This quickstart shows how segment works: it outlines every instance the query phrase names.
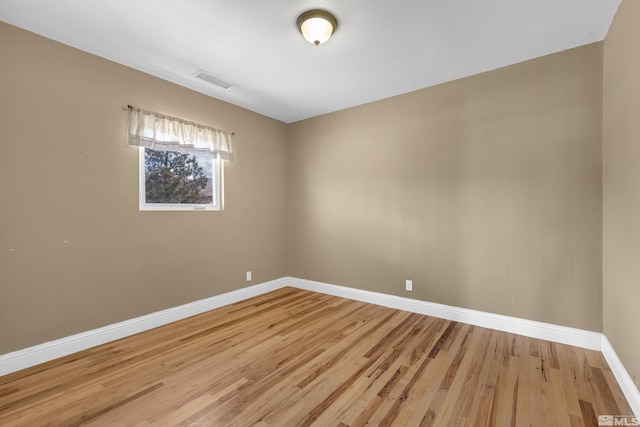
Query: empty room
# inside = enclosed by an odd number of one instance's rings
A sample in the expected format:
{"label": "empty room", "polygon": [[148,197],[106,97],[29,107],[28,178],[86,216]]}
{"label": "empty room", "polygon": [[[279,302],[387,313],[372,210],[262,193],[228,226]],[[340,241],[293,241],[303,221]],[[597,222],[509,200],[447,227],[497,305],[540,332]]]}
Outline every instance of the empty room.
{"label": "empty room", "polygon": [[567,426],[640,425],[640,121],[640,2],[636,0],[342,1],[98,0],[4,0],[0,1],[0,426]]}

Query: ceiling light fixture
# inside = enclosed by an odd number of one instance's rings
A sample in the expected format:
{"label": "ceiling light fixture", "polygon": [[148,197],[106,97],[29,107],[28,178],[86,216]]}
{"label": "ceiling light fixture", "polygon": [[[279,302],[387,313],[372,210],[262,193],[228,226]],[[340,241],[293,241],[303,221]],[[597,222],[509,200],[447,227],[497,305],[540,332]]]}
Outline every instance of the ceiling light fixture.
{"label": "ceiling light fixture", "polygon": [[317,46],[327,41],[335,31],[337,28],[337,20],[331,13],[321,10],[311,10],[301,14],[297,20],[297,25],[306,40],[316,45]]}

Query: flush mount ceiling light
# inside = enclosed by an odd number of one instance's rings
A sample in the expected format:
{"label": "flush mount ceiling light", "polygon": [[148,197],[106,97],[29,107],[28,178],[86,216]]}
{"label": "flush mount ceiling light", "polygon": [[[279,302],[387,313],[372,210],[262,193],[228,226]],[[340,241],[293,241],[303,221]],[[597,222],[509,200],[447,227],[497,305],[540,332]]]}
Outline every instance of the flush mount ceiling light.
{"label": "flush mount ceiling light", "polygon": [[301,14],[297,20],[297,25],[306,40],[316,45],[317,46],[327,41],[335,31],[337,28],[337,20],[331,13],[321,10],[311,10]]}

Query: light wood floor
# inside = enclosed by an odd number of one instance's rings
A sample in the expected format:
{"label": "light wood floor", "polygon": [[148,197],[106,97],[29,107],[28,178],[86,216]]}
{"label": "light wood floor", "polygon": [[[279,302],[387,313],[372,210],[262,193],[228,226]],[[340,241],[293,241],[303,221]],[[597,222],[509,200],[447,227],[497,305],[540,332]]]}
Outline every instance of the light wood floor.
{"label": "light wood floor", "polygon": [[0,378],[0,426],[176,426],[359,426],[363,425],[414,426],[597,426],[598,414],[632,414],[601,353],[291,288],[283,289]]}

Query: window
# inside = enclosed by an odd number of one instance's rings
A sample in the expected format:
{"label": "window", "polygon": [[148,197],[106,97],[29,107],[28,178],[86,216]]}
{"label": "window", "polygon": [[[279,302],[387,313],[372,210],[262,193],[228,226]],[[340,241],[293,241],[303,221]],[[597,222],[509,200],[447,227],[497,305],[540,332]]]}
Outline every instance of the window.
{"label": "window", "polygon": [[218,159],[212,159],[207,156],[173,151],[157,150],[141,147],[140,151],[139,198],[139,210],[165,210],[169,211],[188,210],[221,210],[222,203],[221,168],[222,161]]}
{"label": "window", "polygon": [[223,161],[233,161],[233,153],[231,139],[233,133],[154,112],[129,106],[129,130],[128,145],[139,147],[139,210],[222,210],[222,189]]}

